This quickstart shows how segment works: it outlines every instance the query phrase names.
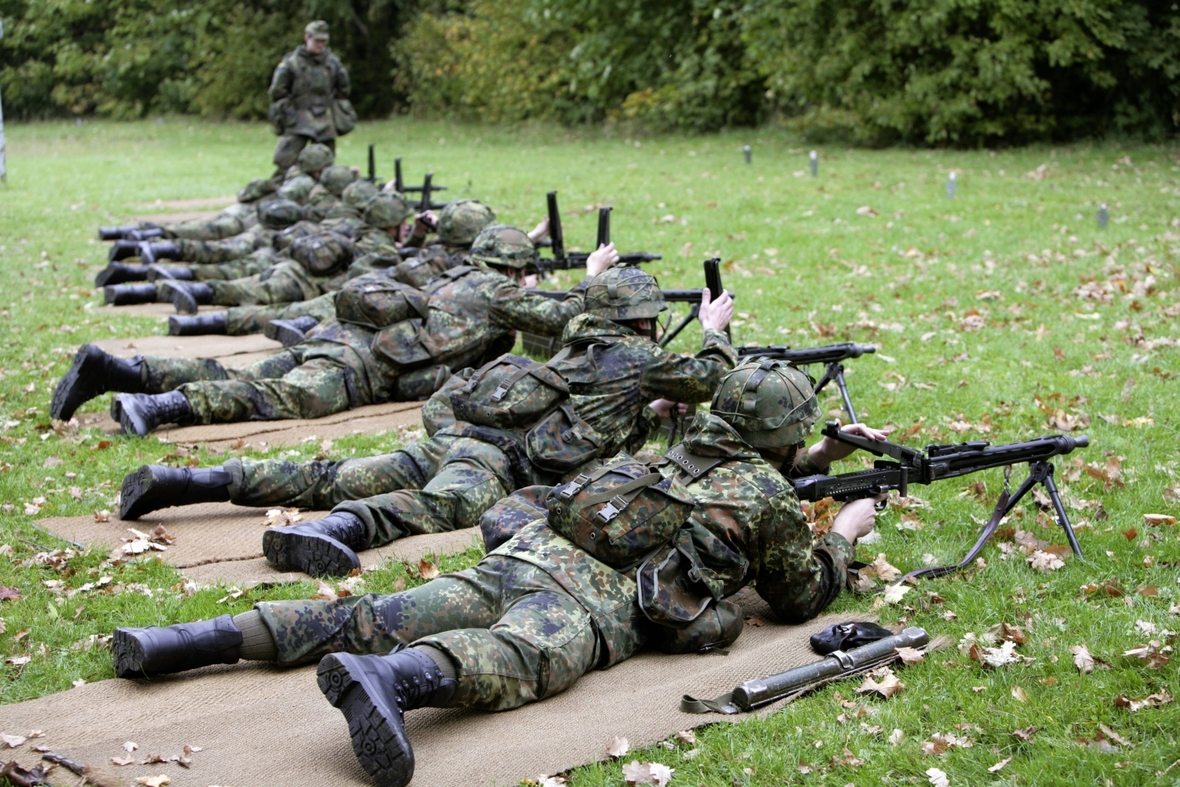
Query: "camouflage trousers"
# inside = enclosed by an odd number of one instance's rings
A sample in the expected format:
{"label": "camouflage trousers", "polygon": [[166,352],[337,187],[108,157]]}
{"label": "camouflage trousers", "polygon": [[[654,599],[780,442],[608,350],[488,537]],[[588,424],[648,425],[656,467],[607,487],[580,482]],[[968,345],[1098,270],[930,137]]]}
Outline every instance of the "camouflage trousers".
{"label": "camouflage trousers", "polygon": [[149,391],[155,393],[179,389],[192,407],[196,423],[202,424],[262,420],[305,419],[322,417],[368,403],[368,389],[347,364],[347,349],[340,345],[341,353],[338,358],[322,352],[313,357],[305,357],[307,346],[298,345],[245,367],[230,370],[214,359],[143,358],[147,369]]}
{"label": "camouflage trousers", "polygon": [[[276,166],[275,178],[281,180],[286,174],[289,168],[296,164],[299,155],[307,145],[316,141],[312,137],[293,134],[286,134],[279,137],[273,157],[273,162]],[[321,142],[335,152],[335,137]]]}
{"label": "camouflage trousers", "polygon": [[216,241],[238,235],[258,224],[256,205],[247,203],[236,203],[220,212],[211,219],[200,219],[163,225],[165,239],[185,239],[205,241]]}
{"label": "camouflage trousers", "polygon": [[594,622],[583,606],[542,569],[511,557],[490,554],[473,568],[440,577],[423,585],[392,595],[364,595],[326,601],[317,600],[265,602],[255,605],[277,644],[279,664],[315,662],[327,653],[343,651],[361,654],[386,653],[398,645],[426,645],[447,653],[457,667],[458,688],[449,706],[507,710],[562,692],[600,663],[600,647]]}
{"label": "camouflage trousers", "polygon": [[268,246],[272,239],[266,234],[255,232],[245,232],[225,239],[213,241],[182,239],[176,241],[180,254],[179,261],[202,265],[210,265],[235,261],[247,257],[260,248]]}
{"label": "camouflage trousers", "polygon": [[281,505],[315,509],[331,508],[355,514],[367,524],[370,547],[381,546],[404,536],[448,531],[476,526],[482,513],[515,488],[514,478],[508,457],[501,449],[481,440],[455,435],[439,434],[388,454],[330,462],[232,459],[224,464],[234,479],[230,489],[231,501],[240,505],[263,507]]}
{"label": "camouflage trousers", "polygon": [[226,312],[226,334],[236,336],[260,333],[271,320],[287,320],[305,316],[311,316],[322,322],[335,316],[335,292],[330,292],[310,300],[276,305],[247,306],[231,307]]}
{"label": "camouflage trousers", "polygon": [[214,290],[213,304],[229,306],[259,304],[282,304],[313,299],[333,289],[340,277],[313,276],[296,262],[283,262],[256,276],[228,281],[208,281]]}
{"label": "camouflage trousers", "polygon": [[228,281],[247,278],[262,274],[281,260],[275,253],[273,249],[263,249],[254,252],[248,256],[229,262],[217,264],[197,264],[192,268],[195,280],[204,282],[213,281]]}

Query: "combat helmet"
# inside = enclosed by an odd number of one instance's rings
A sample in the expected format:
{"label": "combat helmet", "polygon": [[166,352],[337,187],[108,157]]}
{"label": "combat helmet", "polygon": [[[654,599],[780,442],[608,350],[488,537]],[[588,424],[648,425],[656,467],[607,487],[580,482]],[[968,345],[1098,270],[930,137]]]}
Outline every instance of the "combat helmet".
{"label": "combat helmet", "polygon": [[657,317],[660,312],[668,308],[657,280],[651,275],[636,267],[612,267],[592,279],[587,288],[584,303],[584,311],[611,320],[629,320]]}
{"label": "combat helmet", "polygon": [[370,226],[388,230],[399,226],[415,212],[406,198],[398,192],[380,192],[368,200],[364,207],[363,220]]}
{"label": "combat helmet", "polygon": [[363,210],[366,202],[378,193],[378,189],[374,184],[369,181],[361,179],[362,180],[356,180],[344,188],[341,197],[345,204],[359,212]]}
{"label": "combat helmet", "polygon": [[293,245],[296,240],[319,232],[319,225],[313,222],[302,220],[281,231],[272,243],[277,249],[282,250],[286,249]]}
{"label": "combat helmet", "polygon": [[256,201],[267,195],[275,192],[277,186],[272,179],[257,178],[252,180],[238,192],[237,200],[242,203],[248,203]]}
{"label": "combat helmet", "polygon": [[478,200],[464,199],[448,203],[439,214],[437,233],[441,242],[447,246],[460,247],[469,247],[482,230],[495,220],[495,214],[488,206]]}
{"label": "combat helmet", "polygon": [[322,232],[300,238],[293,243],[290,249],[290,256],[301,264],[313,275],[322,276],[333,272],[343,267],[352,259],[353,251],[352,243],[346,238],[333,232]]}
{"label": "combat helmet", "polygon": [[267,229],[274,230],[282,230],[293,225],[304,218],[303,209],[299,204],[293,201],[282,199],[273,199],[259,205],[257,210],[260,223]]}
{"label": "combat helmet", "polygon": [[299,154],[296,165],[304,173],[320,172],[334,164],[334,153],[328,146],[320,143],[313,143],[305,147]]}
{"label": "combat helmet", "polygon": [[803,372],[785,361],[772,359],[752,359],[741,364],[723,378],[711,404],[711,412],[734,427],[748,444],[756,448],[781,449],[802,444],[810,433],[820,414],[811,379]]}
{"label": "combat helmet", "polygon": [[340,197],[345,189],[356,180],[357,176],[350,167],[342,165],[332,165],[324,169],[321,173],[319,179],[320,184],[329,192],[336,197]]}
{"label": "combat helmet", "polygon": [[471,247],[471,259],[486,264],[506,267],[519,270],[526,270],[534,266],[537,256],[535,245],[523,230],[504,224],[494,224],[483,229],[475,238]]}

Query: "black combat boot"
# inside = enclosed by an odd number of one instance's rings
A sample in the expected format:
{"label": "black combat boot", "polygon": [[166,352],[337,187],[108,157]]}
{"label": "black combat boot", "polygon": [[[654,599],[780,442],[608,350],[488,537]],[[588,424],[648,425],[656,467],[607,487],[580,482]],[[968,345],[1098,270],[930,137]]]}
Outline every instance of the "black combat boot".
{"label": "black combat boot", "polygon": [[109,391],[136,393],[145,392],[143,359],[138,356],[129,360],[118,358],[107,353],[93,344],[84,344],[77,352],[70,368],[58,383],[51,402],[51,417],[65,421],[69,420],[78,408],[87,401]]}
{"label": "black combat boot", "polygon": [[161,227],[142,227],[138,225],[129,225],[118,227],[99,227],[99,239],[105,241],[113,241],[124,240],[141,241],[163,236],[164,232]]}
{"label": "black combat boot", "polygon": [[227,316],[225,311],[218,311],[204,314],[191,315],[170,315],[168,319],[168,334],[174,336],[209,335],[227,335]]}
{"label": "black combat boot", "polygon": [[162,279],[172,280],[191,281],[195,280],[195,273],[191,267],[183,266],[165,266],[153,264],[147,266],[146,271],[146,279],[153,282]]}
{"label": "black combat boot", "polygon": [[165,298],[175,306],[178,313],[185,314],[196,314],[200,305],[211,305],[213,300],[213,288],[206,283],[169,280],[163,283]]}
{"label": "black combat boot", "polygon": [[108,262],[115,262],[126,259],[140,256],[141,248],[141,243],[137,241],[127,240],[118,240],[109,248],[108,255]]}
{"label": "black combat boot", "polygon": [[171,423],[184,424],[192,419],[193,413],[190,403],[179,390],[158,394],[118,394],[112,401],[111,416],[121,424],[123,434],[143,437],[162,424]]}
{"label": "black combat boot", "polygon": [[156,287],[153,283],[145,283],[141,284],[123,284],[104,287],[105,303],[117,306],[147,303],[155,303],[158,299]]}
{"label": "black combat boot", "polygon": [[100,226],[98,229],[98,238],[102,241],[115,241],[124,239],[126,234],[131,231],[137,229],[137,225],[127,225],[125,226]]}
{"label": "black combat boot", "polygon": [[238,661],[243,638],[242,632],[234,625],[232,615],[226,614],[214,619],[174,625],[167,627],[119,628],[114,631],[112,643],[116,673],[120,678],[132,678],[179,672],[216,664],[233,664]]}
{"label": "black combat boot", "polygon": [[159,260],[165,259],[172,260],[180,259],[181,253],[177,244],[172,241],[150,241],[141,243],[139,256],[146,265],[153,265]]}
{"label": "black combat boot", "polygon": [[112,262],[96,275],[95,286],[100,287],[125,283],[146,281],[150,279],[148,267],[143,265]]}
{"label": "black combat boot", "polygon": [[324,519],[287,527],[274,528],[264,531],[262,545],[266,559],[281,570],[298,570],[313,576],[346,576],[353,570],[361,567],[355,550],[363,550],[368,544],[368,531],[364,521],[348,512],[334,512]]}
{"label": "black combat boot", "polygon": [[221,466],[209,468],[176,468],[160,465],[145,465],[124,477],[120,497],[120,519],[130,521],[138,519],[144,515],[164,508],[210,502],[228,502],[230,498],[229,488],[233,476]]}
{"label": "black combat boot", "polygon": [[304,316],[288,320],[272,320],[264,326],[263,332],[266,337],[278,341],[285,347],[290,347],[300,343],[306,338],[306,334],[320,322],[314,317],[308,316]]}
{"label": "black combat boot", "polygon": [[403,787],[410,782],[415,767],[413,751],[404,727],[404,712],[423,707],[444,707],[456,693],[457,680],[445,678],[431,657],[412,647],[384,655],[329,654],[322,659],[317,669],[317,682],[328,701],[341,710],[348,722],[353,748],[360,764],[380,787]]}

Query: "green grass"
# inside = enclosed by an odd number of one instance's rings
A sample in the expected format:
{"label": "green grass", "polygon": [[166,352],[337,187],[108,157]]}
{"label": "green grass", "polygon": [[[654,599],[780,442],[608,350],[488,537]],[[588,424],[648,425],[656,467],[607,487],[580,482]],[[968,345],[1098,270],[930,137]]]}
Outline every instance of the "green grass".
{"label": "green grass", "polygon": [[[853,694],[858,683],[839,684],[766,719],[702,729],[694,758],[658,747],[626,756],[672,765],[677,785],[926,784],[929,767],[945,770],[952,784],[1180,784],[1177,703],[1131,712],[1115,706],[1115,698],[1180,693],[1176,659],[1156,670],[1123,652],[1180,628],[1177,527],[1146,525],[1144,513],[1180,514],[1177,454],[1180,290],[1180,148],[1107,145],[969,152],[822,148],[819,179],[805,175],[807,147],[776,131],[629,140],[587,131],[469,127],[402,120],[363,125],[341,143],[340,161],[363,166],[365,144],[378,141],[382,174],[391,174],[393,153],[404,157],[409,180],[430,169],[452,196],[484,198],[505,221],[529,226],[543,214],[545,191],[560,191],[569,246],[591,244],[597,204],[614,205],[613,236],[625,249],[661,252],[665,259],[648,267],[669,287],[701,286],[700,260],[713,252],[725,259],[724,283],[737,294],[736,341],[806,346],[844,340],[877,343],[880,353],[850,362],[848,380],[863,421],[910,430],[909,445],[979,439],[1006,442],[1055,431],[1041,406],[1084,421],[1092,446],[1058,463],[1086,559],[1045,574],[990,544],[981,571],[923,583],[879,614],[885,623],[904,621],[957,640],[1004,622],[1024,628],[1023,663],[987,670],[950,647],[899,673],[908,688],[887,702]],[[35,518],[110,509],[123,474],[170,451],[154,440],[107,439],[92,430],[54,431],[46,414],[51,390],[80,342],[163,330],[161,325],[101,307],[90,286],[105,247],[92,239],[98,223],[120,223],[147,201],[227,196],[253,176],[268,174],[272,139],[262,125],[222,125],[170,118],[161,123],[9,126],[9,184],[0,188],[0,278],[6,339],[0,347],[0,539],[13,553],[0,559],[0,586],[18,588],[22,598],[0,602],[0,657],[30,657],[24,666],[1,663],[0,702],[18,701],[113,676],[107,650],[84,643],[121,625],[159,624],[245,610],[253,601],[314,593],[312,583],[257,590],[223,604],[224,587],[185,592],[182,577],[157,561],[107,565],[102,549],[71,556],[62,568],[28,564],[37,553],[68,546],[35,527]],[[926,554],[947,562],[965,552],[1001,487],[1000,470],[915,491],[931,505],[915,511],[923,529],[902,529],[897,509],[880,518],[881,541],[860,550],[869,560],[881,551],[902,571],[920,567]],[[1009,523],[1057,545],[1065,541],[1029,501]],[[621,784],[618,763],[584,767],[570,774],[574,785]],[[968,736],[975,745],[932,757],[920,749],[934,732]],[[389,435],[336,440],[337,455],[387,450]],[[1083,643],[1110,667],[1079,674],[1069,648]],[[1077,743],[1095,737],[1102,723],[1129,742],[1110,752]],[[378,592],[409,576],[394,565],[367,580]],[[1127,595],[1085,594],[1081,586],[1116,580]],[[871,599],[844,594],[835,610],[870,610]],[[1121,468],[1121,485],[1104,485],[1099,470],[1109,464]],[[1101,200],[1110,204],[1111,225],[1100,231],[1094,217]],[[975,479],[986,484],[986,500],[961,492]],[[944,185],[950,170],[958,173],[958,194],[949,201]],[[1011,734],[1030,725],[1039,728],[1027,742]],[[870,708],[860,719],[839,698]],[[740,148],[752,144],[755,163],[745,166]],[[108,575],[108,586],[70,594]],[[445,562],[447,568],[474,562],[470,554]],[[1135,629],[1139,621],[1156,626],[1152,637]],[[695,327],[677,347],[693,350]],[[898,746],[887,741],[894,728],[906,734]],[[202,463],[221,460],[198,448]]]}

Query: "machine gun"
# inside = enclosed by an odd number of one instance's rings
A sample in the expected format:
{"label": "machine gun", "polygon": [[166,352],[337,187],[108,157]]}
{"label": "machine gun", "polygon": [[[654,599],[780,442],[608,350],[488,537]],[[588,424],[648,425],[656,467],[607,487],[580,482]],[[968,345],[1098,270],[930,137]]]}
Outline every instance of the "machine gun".
{"label": "machine gun", "polygon": [[[790,480],[800,500],[815,501],[830,497],[838,502],[874,496],[896,489],[903,497],[907,495],[909,483],[928,485],[940,480],[959,477],[990,468],[1005,467],[1004,487],[991,517],[968,554],[956,565],[924,568],[905,574],[898,583],[922,576],[941,576],[960,570],[973,562],[1004,516],[1036,485],[1043,486],[1053,506],[1058,523],[1064,531],[1072,551],[1081,559],[1082,553],[1053,478],[1054,467],[1050,459],[1090,445],[1086,436],[1049,435],[1026,441],[994,446],[984,441],[975,441],[954,445],[929,445],[924,451],[906,447],[889,441],[878,441],[840,431],[838,423],[828,422],[821,433],[825,436],[892,460],[876,460],[872,469],[837,475],[819,474]],[[1029,475],[1013,494],[1010,489],[1011,465],[1029,464]]]}
{"label": "machine gun", "polygon": [[399,156],[395,161],[394,190],[402,194],[420,193],[421,197],[416,209],[420,211],[445,208],[448,203],[434,203],[431,198],[434,192],[447,190],[446,186],[436,185],[432,183],[433,173],[426,173],[422,186],[411,186],[405,185],[402,170],[402,160]]}
{"label": "machine gun", "polygon": [[[699,310],[702,298],[701,290],[662,290],[665,301],[676,303],[688,303],[692,304],[690,311],[673,327],[665,330],[657,343],[662,347],[667,346],[691,321],[699,316]],[[705,283],[710,292],[711,300],[716,300],[723,292],[720,275],[720,258],[713,258],[704,262]],[[731,328],[727,325],[725,329],[726,335],[732,340]]]}
{"label": "machine gun", "polygon": [[[579,252],[567,253],[565,249],[564,237],[557,200],[557,191],[547,193],[547,206],[549,221],[549,245],[554,255],[550,258],[539,258],[536,263],[537,271],[543,276],[550,271],[586,268],[589,252]],[[600,207],[599,212],[595,249],[610,242],[610,219],[611,207]],[[619,254],[619,265],[634,265],[662,259],[662,255],[639,252]]]}
{"label": "machine gun", "polygon": [[368,182],[376,184],[378,181],[378,177],[376,173],[375,150],[375,144],[371,143],[368,146],[368,176],[365,178]]}
{"label": "machine gun", "polygon": [[816,364],[825,364],[825,372],[814,387],[816,394],[830,382],[835,382],[842,397],[844,408],[848,415],[851,423],[857,423],[858,419],[845,382],[843,361],[876,352],[876,346],[853,343],[838,343],[821,347],[797,349],[792,349],[785,345],[753,346],[743,346],[736,349],[740,359],[767,358],[787,361],[797,366]]}

